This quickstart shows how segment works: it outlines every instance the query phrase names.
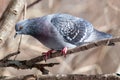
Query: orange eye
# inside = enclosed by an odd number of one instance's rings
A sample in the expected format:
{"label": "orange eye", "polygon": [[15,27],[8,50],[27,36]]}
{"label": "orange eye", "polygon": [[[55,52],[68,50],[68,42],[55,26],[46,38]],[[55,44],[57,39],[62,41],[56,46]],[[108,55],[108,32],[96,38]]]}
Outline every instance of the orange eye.
{"label": "orange eye", "polygon": [[23,29],[23,26],[21,26],[20,25],[19,30]]}

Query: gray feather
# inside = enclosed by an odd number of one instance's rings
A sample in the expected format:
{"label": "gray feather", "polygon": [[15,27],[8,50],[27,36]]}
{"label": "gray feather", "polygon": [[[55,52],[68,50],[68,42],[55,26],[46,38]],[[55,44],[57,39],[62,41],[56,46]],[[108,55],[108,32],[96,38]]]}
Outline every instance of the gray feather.
{"label": "gray feather", "polygon": [[69,42],[73,44],[80,42],[81,42],[88,37],[93,30],[93,28],[92,24],[91,24],[87,21],[81,18],[73,17],[74,16],[63,14],[65,15],[59,14],[57,15],[55,15],[52,19],[51,21],[52,23],[57,29],[64,38],[66,42]]}
{"label": "gray feather", "polygon": [[[65,14],[53,14],[45,16],[38,18],[30,19],[18,22],[15,27],[17,33],[30,35],[37,39],[38,40],[46,46],[52,49],[59,50],[63,49],[64,47],[73,48],[79,45],[84,44],[87,42],[90,42],[107,38],[111,38],[112,36],[109,34],[103,32],[97,31],[97,30],[93,28],[92,24],[85,20],[81,18],[75,17],[71,15]],[[20,26],[23,26],[23,29],[19,29]]]}

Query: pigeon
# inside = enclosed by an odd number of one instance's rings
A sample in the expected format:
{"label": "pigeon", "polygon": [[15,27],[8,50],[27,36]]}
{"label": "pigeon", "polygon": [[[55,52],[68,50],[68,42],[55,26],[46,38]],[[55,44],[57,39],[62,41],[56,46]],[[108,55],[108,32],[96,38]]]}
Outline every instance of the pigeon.
{"label": "pigeon", "polygon": [[88,43],[108,38],[112,38],[112,35],[107,33],[101,32],[95,29],[91,23],[86,20],[82,18],[76,17],[69,14],[59,13],[55,13],[57,14],[51,14],[41,17],[29,19],[24,20],[20,21],[15,25],[16,35],[19,34],[29,35],[40,41],[42,44],[51,49],[50,51],[46,52],[46,56],[52,52],[54,50],[61,50],[64,55],[66,55],[67,49],[75,48],[75,47]]}

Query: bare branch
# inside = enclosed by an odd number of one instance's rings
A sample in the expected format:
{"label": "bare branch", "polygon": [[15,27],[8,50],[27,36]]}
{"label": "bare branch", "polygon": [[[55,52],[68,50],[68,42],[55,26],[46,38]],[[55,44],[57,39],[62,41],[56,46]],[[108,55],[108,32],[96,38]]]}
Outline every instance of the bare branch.
{"label": "bare branch", "polygon": [[8,55],[5,57],[3,57],[5,58],[1,60],[5,61],[9,59],[9,58],[15,55],[17,55],[21,52],[19,51],[12,53]]}
{"label": "bare branch", "polygon": [[[79,46],[75,48],[68,50],[66,54],[68,55],[69,54],[77,53],[78,52],[90,49],[96,47],[103,45],[107,45],[108,46],[110,44],[114,44],[116,42],[120,42],[120,37],[116,37],[116,38],[107,39],[98,41],[84,45]],[[43,56],[39,56],[32,59],[28,61],[29,64],[35,62],[39,62],[44,60],[45,55],[41,55]],[[61,52],[58,51],[53,53],[50,55],[51,56],[47,58],[49,59],[53,58],[58,57],[63,55],[59,53]]]}
{"label": "bare branch", "polygon": [[[37,62],[40,62],[44,60],[45,55],[40,56],[33,58],[29,60],[20,60],[22,61],[18,60],[10,60],[5,58],[8,58],[13,57],[11,55],[15,56],[14,55],[16,53],[10,54],[6,56],[6,57],[0,60],[0,67],[13,67],[19,69],[27,69],[36,68],[42,71],[43,70],[48,71],[44,69],[45,66],[50,67],[52,67],[53,64],[53,66],[58,64],[59,63],[47,64],[37,64]],[[107,39],[99,41],[92,43],[91,43],[77,47],[73,49],[68,50],[67,54],[74,54],[74,53],[90,49],[96,47],[103,45],[108,45],[112,43],[119,42],[120,42],[120,37],[116,37],[116,38]],[[47,59],[49,59],[53,58],[58,57],[63,55],[58,51],[51,54],[51,56]],[[43,72],[44,74],[44,71]]]}
{"label": "bare branch", "polygon": [[0,47],[4,44],[8,37],[11,33],[15,24],[19,17],[19,16],[23,9],[25,2],[25,0],[11,0],[11,1],[8,6],[6,10],[4,12],[1,18],[0,19]]}
{"label": "bare branch", "polygon": [[41,1],[43,0],[36,0],[36,1],[27,6],[27,8],[29,8]]}
{"label": "bare branch", "polygon": [[43,76],[39,75],[41,76],[36,76],[32,74],[30,75],[23,76],[10,78],[9,79],[5,79],[5,77],[1,77],[2,79],[7,80],[120,80],[120,77],[118,75],[114,74],[103,74],[91,75],[87,75],[83,74],[85,75],[81,74],[72,74],[64,75],[66,74],[62,75],[64,74],[60,75],[56,75],[48,76]]}

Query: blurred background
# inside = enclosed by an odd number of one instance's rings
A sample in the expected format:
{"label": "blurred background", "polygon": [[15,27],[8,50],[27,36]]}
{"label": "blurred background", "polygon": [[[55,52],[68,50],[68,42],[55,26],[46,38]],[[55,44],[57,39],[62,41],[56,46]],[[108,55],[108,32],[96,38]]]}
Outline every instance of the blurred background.
{"label": "blurred background", "polygon": [[[40,17],[46,15],[54,13],[66,13],[70,14],[74,16],[81,17],[87,20],[93,24],[95,28],[99,30],[100,31],[106,32],[111,34],[115,37],[119,36],[120,28],[120,1],[118,0],[40,0],[36,4],[27,9],[27,16],[26,18]],[[116,43],[116,45],[114,46],[102,46],[77,53],[76,54],[68,55],[66,58],[62,57],[58,57],[53,59],[47,60],[47,63],[52,62],[58,62],[61,64],[47,69],[50,70],[50,74],[92,74],[111,73],[120,72],[120,47],[120,43]],[[37,56],[41,55],[42,52],[45,52],[49,50],[49,49],[45,47],[39,42],[35,39],[30,36],[23,36],[21,46],[21,54],[18,55],[17,60],[25,60],[33,58]],[[15,40],[14,37],[15,31],[13,28],[13,32],[2,48],[0,48],[0,58],[2,58],[6,55],[13,52],[17,51],[17,49],[19,41],[20,36],[18,36]],[[23,75],[30,74],[41,74],[41,72],[36,69],[20,70],[19,70],[12,68],[1,68],[0,71],[0,75],[13,76]],[[0,0],[0,17],[6,8],[10,0]],[[32,3],[37,0],[26,0],[28,5]],[[12,60],[14,58],[13,56]]]}

